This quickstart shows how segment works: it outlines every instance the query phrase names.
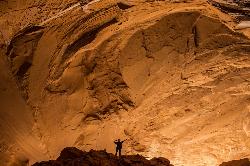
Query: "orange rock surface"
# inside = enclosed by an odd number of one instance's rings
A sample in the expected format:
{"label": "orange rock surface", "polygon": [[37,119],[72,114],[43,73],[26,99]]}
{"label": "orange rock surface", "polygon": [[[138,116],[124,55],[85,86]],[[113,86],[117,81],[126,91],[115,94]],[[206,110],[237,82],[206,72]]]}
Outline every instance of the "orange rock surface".
{"label": "orange rock surface", "polygon": [[174,166],[214,166],[226,161],[250,158],[250,33],[249,28],[238,30],[234,28],[237,24],[232,16],[224,13],[202,0],[168,0],[164,1],[134,0],[121,1],[109,0],[92,1],[82,7],[78,1],[73,0],[53,1],[26,1],[2,0],[0,4],[0,165],[12,165],[16,163],[31,164],[41,161],[57,158],[64,147],[73,146],[85,151],[92,149],[101,150],[106,149],[109,153],[114,151],[113,141],[118,138],[129,140],[124,144],[124,154],[128,155],[139,154],[149,158],[162,156],[170,160]]}

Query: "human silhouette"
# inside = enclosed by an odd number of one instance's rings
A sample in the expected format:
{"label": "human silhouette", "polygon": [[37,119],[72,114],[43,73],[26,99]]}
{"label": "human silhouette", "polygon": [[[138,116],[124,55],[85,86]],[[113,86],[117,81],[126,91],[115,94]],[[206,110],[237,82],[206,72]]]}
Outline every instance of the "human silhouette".
{"label": "human silhouette", "polygon": [[114,141],[114,142],[116,145],[116,151],[115,155],[117,156],[117,152],[119,152],[119,157],[121,157],[121,151],[123,142],[127,140],[127,139],[122,141],[119,139],[117,140]]}

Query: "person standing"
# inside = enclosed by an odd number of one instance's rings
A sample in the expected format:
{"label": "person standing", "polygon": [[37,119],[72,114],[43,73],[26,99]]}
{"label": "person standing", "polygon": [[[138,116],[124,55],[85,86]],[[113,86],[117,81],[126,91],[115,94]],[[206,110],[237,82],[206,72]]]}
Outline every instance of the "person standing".
{"label": "person standing", "polygon": [[116,151],[115,155],[117,156],[117,153],[119,153],[119,157],[121,157],[121,153],[122,147],[123,142],[127,140],[127,139],[122,141],[119,139],[117,140],[114,141],[114,142],[116,145]]}

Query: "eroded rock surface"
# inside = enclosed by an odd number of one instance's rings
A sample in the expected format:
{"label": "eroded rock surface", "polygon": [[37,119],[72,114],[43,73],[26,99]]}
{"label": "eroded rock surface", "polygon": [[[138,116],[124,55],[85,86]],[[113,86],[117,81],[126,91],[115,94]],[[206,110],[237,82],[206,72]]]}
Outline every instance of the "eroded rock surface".
{"label": "eroded rock surface", "polygon": [[[104,0],[91,2],[83,6],[74,1],[56,2],[50,5],[50,0],[41,4],[37,2],[42,11],[41,15],[35,12],[39,17],[34,18],[32,14],[26,11],[27,20],[16,17],[9,18],[21,11],[15,9],[25,6],[25,11],[29,9],[29,2],[20,1],[17,5],[14,1],[5,7],[0,18],[0,100],[0,165],[12,164],[18,161],[31,163],[57,158],[60,152],[64,147],[71,146],[86,150],[95,149],[99,150],[106,149],[108,153],[114,150],[113,140],[120,138],[128,138],[124,146],[124,154],[139,154],[149,158],[162,156],[167,158],[177,166],[185,165],[210,166],[218,165],[224,161],[250,157],[250,79],[250,40],[246,33],[233,30],[235,24],[233,18],[217,10],[204,1],[113,1]],[[43,15],[46,10],[51,11],[51,15]]]}

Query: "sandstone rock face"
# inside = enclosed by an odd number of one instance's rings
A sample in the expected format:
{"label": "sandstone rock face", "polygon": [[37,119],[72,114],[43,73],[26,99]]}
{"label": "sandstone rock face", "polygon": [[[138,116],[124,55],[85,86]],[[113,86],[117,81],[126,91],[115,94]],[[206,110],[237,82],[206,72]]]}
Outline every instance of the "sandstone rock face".
{"label": "sandstone rock face", "polygon": [[131,155],[123,156],[120,158],[117,157],[112,154],[108,153],[105,151],[96,151],[92,150],[88,152],[84,152],[75,148],[64,148],[59,157],[55,160],[52,160],[45,162],[36,163],[32,166],[72,166],[76,165],[91,166],[171,166],[170,162],[166,159],[162,158],[154,158],[150,160],[148,160],[143,157],[139,155]]}
{"label": "sandstone rock face", "polygon": [[[139,154],[149,158],[162,156],[170,160],[173,165],[179,166],[183,165],[212,166],[218,165],[224,161],[250,157],[250,58],[250,41],[247,33],[233,30],[234,23],[231,17],[222,13],[203,1],[121,1],[109,0],[95,1],[83,6],[73,1],[14,1],[0,1],[1,10],[0,25],[0,165],[12,164],[17,162],[33,164],[35,162],[57,158],[60,152],[64,147],[73,146],[86,151],[93,149],[101,150],[105,149],[109,152],[114,152],[114,146],[113,141],[118,138],[129,139],[124,145],[124,154]],[[40,11],[29,13],[31,9]],[[20,14],[24,14],[27,19],[23,19]]]}
{"label": "sandstone rock face", "polygon": [[38,24],[50,18],[55,16],[56,14],[65,10],[71,6],[72,6],[78,3],[78,0],[63,0],[59,1],[47,0],[17,0],[19,1],[13,0],[1,0],[0,3],[0,15],[1,19],[0,23],[1,29],[2,34],[6,41],[10,41],[11,38],[20,30],[28,25],[33,24]]}

